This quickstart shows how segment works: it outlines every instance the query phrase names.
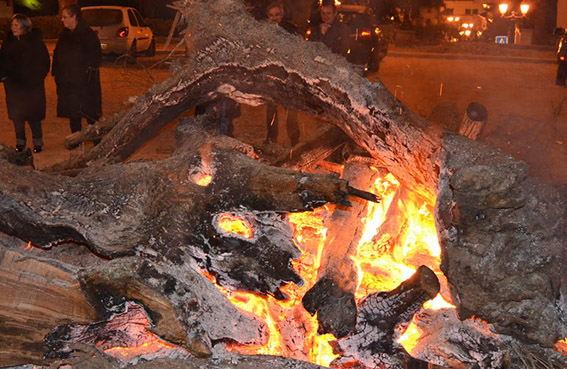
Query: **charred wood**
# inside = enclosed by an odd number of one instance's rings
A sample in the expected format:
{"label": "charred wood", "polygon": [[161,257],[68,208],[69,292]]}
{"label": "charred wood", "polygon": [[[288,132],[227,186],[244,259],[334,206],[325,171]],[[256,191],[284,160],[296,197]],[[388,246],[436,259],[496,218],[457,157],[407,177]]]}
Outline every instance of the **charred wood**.
{"label": "charred wood", "polygon": [[340,149],[346,142],[350,141],[349,137],[345,135],[343,131],[334,125],[324,124],[319,127],[314,133],[298,144],[291,149],[289,154],[281,158],[273,163],[274,165],[292,168],[299,170],[311,170],[319,163],[327,158],[333,153]]}
{"label": "charred wood", "polygon": [[[9,165],[2,166],[0,170],[3,186],[0,202],[4,210],[0,215],[0,230],[30,242],[35,246],[48,248],[64,242],[73,242],[87,245],[97,254],[107,258],[144,253],[159,255],[180,264],[187,253],[195,258],[225,286],[269,293],[279,298],[286,298],[279,291],[279,287],[288,282],[303,283],[289,262],[299,255],[290,232],[285,226],[283,218],[272,214],[308,210],[329,202],[347,205],[351,194],[364,194],[349,187],[348,182],[332,175],[302,173],[288,169],[271,167],[231,150],[216,149],[211,138],[200,150],[184,151],[159,162],[140,162],[85,169],[75,177],[52,175]],[[252,226],[256,228],[254,237],[249,240],[220,230],[216,225],[218,213],[231,212],[246,213]],[[197,177],[210,174],[212,182],[199,186]],[[187,140],[192,137],[206,137],[205,133],[191,135],[188,128],[180,135]],[[227,140],[221,140],[222,145],[228,146]]]}
{"label": "charred wood", "polygon": [[16,152],[15,148],[8,147],[0,143],[0,160],[5,160],[12,164],[23,166],[33,167],[33,157],[30,149],[29,148],[21,152]]}
{"label": "charred wood", "polygon": [[433,271],[426,267],[421,266],[412,277],[402,283],[393,291],[375,293],[367,296],[359,303],[358,314],[355,330],[344,338],[335,341],[333,347],[335,353],[341,356],[330,365],[337,368],[349,367],[353,365],[371,368],[405,368],[409,365],[419,367],[424,364],[413,358],[396,341],[396,328],[405,328],[410,322],[414,315],[420,310],[423,303],[438,294],[440,287],[439,282]]}

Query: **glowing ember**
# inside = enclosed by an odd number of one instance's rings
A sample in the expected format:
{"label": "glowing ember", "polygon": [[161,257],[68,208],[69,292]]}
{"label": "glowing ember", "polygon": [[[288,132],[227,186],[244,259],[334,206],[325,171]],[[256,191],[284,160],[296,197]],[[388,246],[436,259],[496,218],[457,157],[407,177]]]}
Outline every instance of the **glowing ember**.
{"label": "glowing ember", "polygon": [[[424,333],[418,326],[416,322],[414,318],[410,324],[403,333],[398,339],[397,342],[403,346],[407,352],[411,354],[416,346],[419,339]],[[451,309],[457,308],[451,303],[446,301],[439,293],[435,298],[424,303],[423,307],[430,310]]]}
{"label": "glowing ember", "polygon": [[222,230],[227,233],[232,233],[243,237],[248,239],[252,239],[254,234],[253,228],[248,221],[244,218],[234,214],[228,213],[223,213],[218,216],[218,227]]}
{"label": "glowing ember", "polygon": [[301,288],[291,284],[283,287],[282,291],[290,297],[287,301],[279,301],[270,296],[261,296],[250,293],[234,291],[228,291],[218,286],[234,305],[243,310],[253,313],[265,321],[269,329],[269,341],[261,346],[255,346],[234,345],[228,348],[243,354],[265,354],[291,357],[327,366],[338,356],[332,353],[332,349],[328,342],[336,338],[332,335],[317,335],[317,322],[316,317],[312,317],[301,305],[301,298],[315,282],[320,256],[317,250],[322,248],[326,231],[322,225],[323,215],[328,212],[324,207],[312,212],[290,215],[290,221],[295,231],[296,240],[303,239],[302,246],[316,251],[310,252],[304,250],[301,258],[293,262],[295,269],[302,274],[306,283]]}
{"label": "glowing ember", "polygon": [[423,306],[425,309],[438,310],[446,308],[456,308],[453,304],[445,300],[444,297],[439,294],[435,297],[435,298],[426,302]]}
{"label": "glowing ember", "polygon": [[201,186],[206,186],[211,183],[212,179],[212,176],[208,174],[200,173],[199,173],[194,176],[195,183]]}
{"label": "glowing ember", "polygon": [[213,170],[210,163],[212,162],[211,155],[211,148],[210,144],[208,144],[198,149],[201,155],[202,160],[201,165],[197,172],[191,175],[191,180],[195,183],[200,186],[208,186],[212,182],[213,176]]}

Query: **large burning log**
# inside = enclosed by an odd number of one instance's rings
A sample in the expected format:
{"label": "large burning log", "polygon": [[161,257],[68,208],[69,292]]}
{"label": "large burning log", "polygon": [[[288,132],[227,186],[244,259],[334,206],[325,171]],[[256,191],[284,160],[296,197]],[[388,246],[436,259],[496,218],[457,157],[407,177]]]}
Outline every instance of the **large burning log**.
{"label": "large burning log", "polygon": [[[75,177],[57,176],[5,164],[0,169],[0,177],[4,178],[0,203],[4,210],[0,214],[0,228],[3,232],[17,236],[39,247],[51,247],[62,242],[86,243],[96,254],[112,258],[125,255],[140,254],[157,255],[181,264],[188,255],[199,260],[203,268],[216,276],[222,285],[273,294],[283,299],[278,287],[288,282],[303,283],[289,262],[299,256],[288,227],[276,216],[269,214],[309,210],[327,203],[348,204],[348,194],[360,193],[335,176],[297,172],[290,169],[269,167],[244,155],[214,147],[202,129],[189,134],[189,127],[182,136],[186,141],[179,146],[191,145],[204,149],[184,152],[159,162],[142,162],[85,169]],[[241,221],[254,228],[250,236],[240,236],[222,229],[220,223],[224,214],[238,217],[238,213],[244,214]],[[203,178],[209,182],[199,183]]]}
{"label": "large burning log", "polygon": [[[255,22],[239,3],[229,0],[208,2],[175,3],[187,21],[191,44],[190,57],[174,66],[175,75],[139,97],[132,108],[117,119],[113,128],[100,146],[57,168],[69,168],[120,161],[126,158],[152,134],[157,131],[172,118],[198,104],[221,95],[252,105],[271,102],[318,116],[336,125],[394,174],[402,183],[433,201],[439,191],[446,199],[448,194],[458,194],[453,190],[451,180],[458,173],[470,171],[466,157],[490,153],[493,163],[511,159],[487,146],[467,140],[454,140],[408,110],[387,91],[379,81],[373,83],[361,77],[341,58],[315,43],[305,43],[300,37],[292,37],[272,24]],[[566,236],[559,233],[545,237],[546,226],[537,221],[527,202],[518,202],[512,208],[495,206],[490,219],[511,219],[509,226],[522,236],[524,247],[548,250],[543,257],[524,258],[527,269],[539,272],[526,274],[511,258],[499,259],[486,252],[494,274],[484,274],[485,261],[474,267],[483,277],[484,284],[476,288],[462,283],[452,283],[452,292],[463,317],[473,315],[479,307],[485,320],[497,323],[504,331],[547,345],[566,335],[564,313],[567,309],[563,278],[559,272],[566,262],[559,247],[548,249],[549,245],[565,243]],[[446,250],[458,248],[491,250],[494,239],[475,236],[465,242],[455,242],[455,235],[464,235],[460,222],[447,221],[456,216],[454,209],[465,207],[468,213],[486,220],[485,204],[453,195],[446,203],[456,202],[455,206],[437,206],[442,246]],[[553,208],[566,197],[551,187],[537,186],[529,190],[520,181],[510,182],[510,178],[526,178],[526,168],[518,163],[509,167],[508,171],[490,170],[490,175],[478,177],[480,184],[496,201],[504,194],[499,187],[501,183],[509,183],[509,193],[529,195],[543,208]],[[470,268],[465,264],[451,262],[454,258],[444,262],[454,270],[450,279],[467,276]],[[517,248],[517,238],[511,234],[498,238],[498,243],[506,250]],[[537,297],[515,287],[519,285],[530,285]],[[507,293],[491,295],[482,291],[501,291],[503,287]],[[513,274],[513,279],[501,275],[503,269]],[[507,268],[495,267],[504,259]],[[538,232],[522,232],[534,228],[538,228]],[[502,314],[497,311],[507,311],[513,314]],[[552,324],[539,324],[550,320]],[[442,170],[443,180],[438,180]],[[447,251],[443,258],[450,258]]]}
{"label": "large burning log", "polygon": [[[549,346],[565,336],[567,307],[565,265],[566,193],[528,177],[528,167],[485,145],[443,133],[409,111],[377,81],[373,83],[361,77],[345,61],[320,45],[289,36],[272,24],[255,22],[245,11],[241,3],[232,0],[184,1],[175,4],[185,17],[193,47],[189,58],[176,62],[173,76],[138,98],[133,107],[93,127],[94,133],[108,132],[101,144],[83,155],[51,168],[51,172],[74,172],[74,177],[35,172],[6,164],[1,166],[0,229],[43,248],[70,241],[88,245],[93,252],[109,259],[129,255],[144,256],[179,266],[191,259],[213,274],[221,284],[285,297],[279,289],[284,282],[302,283],[290,264],[298,251],[276,214],[309,209],[327,202],[345,203],[349,194],[357,193],[344,180],[263,165],[244,155],[236,155],[234,148],[214,147],[199,153],[195,148],[208,146],[185,141],[171,158],[155,163],[120,163],[175,117],[221,95],[252,105],[271,102],[319,116],[340,128],[407,186],[432,201],[438,195],[436,215],[443,255],[443,267],[461,318],[475,315],[495,324],[499,330],[524,340]],[[251,237],[226,231],[218,223],[225,213],[257,227]],[[183,126],[181,136],[199,136]],[[210,158],[211,174],[205,168],[206,157]],[[199,182],[209,174],[212,182]]]}

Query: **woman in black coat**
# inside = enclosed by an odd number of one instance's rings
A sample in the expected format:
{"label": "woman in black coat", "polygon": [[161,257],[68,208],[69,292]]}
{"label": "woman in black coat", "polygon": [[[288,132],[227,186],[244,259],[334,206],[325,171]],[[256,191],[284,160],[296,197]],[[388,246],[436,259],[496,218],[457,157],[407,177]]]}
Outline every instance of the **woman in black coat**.
{"label": "woman in black coat", "polygon": [[2,44],[0,51],[0,77],[4,83],[8,116],[13,121],[16,135],[16,151],[23,151],[26,145],[25,121],[29,123],[32,133],[34,152],[41,152],[44,143],[42,137],[42,120],[45,119],[46,103],[44,80],[49,71],[50,65],[49,53],[42,39],[40,30],[32,29],[31,19],[22,14],[15,14],[11,21],[11,30]]}
{"label": "woman in black coat", "polygon": [[52,70],[52,74],[55,78],[58,99],[57,106],[57,117],[65,117],[70,119],[71,132],[80,131],[83,116],[89,124],[93,124],[102,116],[102,105],[99,69],[102,59],[100,42],[96,33],[82,19],[80,9],[76,4],[62,9],[62,21],[65,28],[61,34],[54,50]]}

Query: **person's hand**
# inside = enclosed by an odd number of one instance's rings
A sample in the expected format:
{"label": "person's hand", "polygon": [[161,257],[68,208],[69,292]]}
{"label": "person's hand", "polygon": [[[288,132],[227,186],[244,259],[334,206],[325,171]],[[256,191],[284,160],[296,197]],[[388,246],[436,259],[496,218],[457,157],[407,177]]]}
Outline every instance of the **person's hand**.
{"label": "person's hand", "polygon": [[328,30],[329,30],[330,26],[329,24],[325,23],[321,23],[320,26],[320,31],[322,35],[325,35]]}

